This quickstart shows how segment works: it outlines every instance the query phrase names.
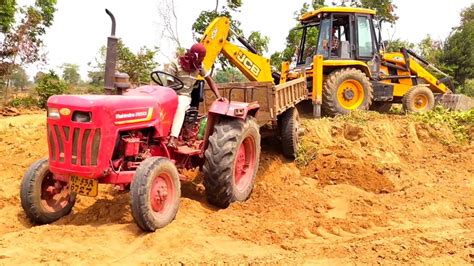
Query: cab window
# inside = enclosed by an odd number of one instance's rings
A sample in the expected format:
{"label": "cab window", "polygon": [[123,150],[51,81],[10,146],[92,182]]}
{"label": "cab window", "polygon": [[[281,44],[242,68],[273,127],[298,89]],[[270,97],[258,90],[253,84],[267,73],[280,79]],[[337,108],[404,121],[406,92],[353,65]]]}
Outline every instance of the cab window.
{"label": "cab window", "polygon": [[373,49],[373,42],[371,29],[370,22],[369,18],[365,16],[357,16],[357,27],[358,49],[358,56],[361,57],[372,57],[374,52]]}

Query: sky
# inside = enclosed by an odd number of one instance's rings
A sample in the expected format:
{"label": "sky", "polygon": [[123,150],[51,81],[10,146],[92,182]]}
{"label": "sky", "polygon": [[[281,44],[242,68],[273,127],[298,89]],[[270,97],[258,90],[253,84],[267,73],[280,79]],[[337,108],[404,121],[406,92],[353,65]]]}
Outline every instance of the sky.
{"label": "sky", "polygon": [[[159,13],[159,7],[164,0],[142,0],[128,1],[106,0],[83,0],[79,1],[59,0],[57,6],[53,25],[48,30],[44,38],[47,57],[47,65],[34,65],[27,68],[28,75],[34,76],[38,70],[54,69],[60,73],[59,67],[64,63],[70,63],[79,65],[82,79],[87,79],[88,62],[93,62],[98,53],[99,48],[106,44],[107,37],[110,33],[110,20],[104,11],[106,7],[113,12],[117,21],[117,34],[132,51],[138,51],[141,46],[156,47],[161,48],[157,60],[162,65],[167,62],[173,53],[174,49],[166,39],[160,38],[162,30]],[[400,18],[393,27],[385,26],[382,33],[385,40],[399,38],[416,43],[429,34],[436,40],[444,40],[459,23],[461,10],[473,3],[473,0],[394,0],[393,3],[397,6],[396,13]],[[289,30],[295,25],[294,12],[300,9],[305,0],[244,0],[240,13],[234,16],[241,21],[242,29],[247,36],[251,31],[259,31],[270,38],[268,56],[274,52],[285,48],[285,40]],[[175,0],[176,11],[178,18],[178,34],[182,45],[188,47],[193,44],[192,25],[202,10],[215,9],[216,0]],[[32,4],[35,0],[17,0],[19,5]]]}

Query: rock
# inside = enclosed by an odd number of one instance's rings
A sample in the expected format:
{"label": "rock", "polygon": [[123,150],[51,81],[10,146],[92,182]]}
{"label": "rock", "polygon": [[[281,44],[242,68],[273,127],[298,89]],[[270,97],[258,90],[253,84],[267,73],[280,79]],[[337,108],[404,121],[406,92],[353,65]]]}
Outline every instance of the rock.
{"label": "rock", "polygon": [[322,149],[318,152],[323,156],[328,156],[332,154],[332,151],[328,149]]}

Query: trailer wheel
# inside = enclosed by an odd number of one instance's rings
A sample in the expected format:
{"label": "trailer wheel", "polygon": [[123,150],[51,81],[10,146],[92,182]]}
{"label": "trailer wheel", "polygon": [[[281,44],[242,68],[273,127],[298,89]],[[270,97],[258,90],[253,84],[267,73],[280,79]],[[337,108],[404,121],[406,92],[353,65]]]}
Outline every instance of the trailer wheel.
{"label": "trailer wheel", "polygon": [[332,72],[327,78],[324,84],[323,93],[323,98],[322,107],[326,114],[330,116],[349,114],[352,110],[367,110],[371,104],[373,97],[373,89],[369,79],[362,71],[354,68],[344,68]]}
{"label": "trailer wheel", "polygon": [[414,86],[405,94],[402,100],[403,108],[407,113],[414,113],[428,111],[434,108],[435,100],[434,95],[428,87],[424,86]]}
{"label": "trailer wheel", "polygon": [[244,201],[248,199],[253,189],[259,164],[260,150],[260,135],[258,125],[253,117],[248,117],[245,121],[237,119],[231,120],[223,120],[214,127],[214,132],[209,138],[209,145],[205,152],[205,163],[203,169],[205,190],[208,201],[212,204],[219,207],[224,208],[228,207],[231,202],[238,201]]}
{"label": "trailer wheel", "polygon": [[179,175],[175,165],[167,158],[158,157],[152,157],[143,161],[137,169],[130,188],[131,206],[132,215],[135,221],[140,228],[145,231],[154,231],[167,225],[172,222],[175,217],[179,207],[181,193]]}
{"label": "trailer wheel", "polygon": [[383,102],[375,101],[377,102],[373,102],[369,109],[373,111],[376,111],[382,113],[388,113],[390,110],[392,106],[392,102]]}
{"label": "trailer wheel", "polygon": [[285,157],[292,159],[296,158],[298,148],[299,140],[300,120],[298,110],[295,108],[291,108],[282,114],[280,124],[279,122],[280,127],[280,131],[282,144],[282,150]]}
{"label": "trailer wheel", "polygon": [[70,193],[67,183],[55,180],[49,169],[49,163],[48,159],[41,159],[32,164],[25,174],[21,183],[20,194],[21,204],[28,218],[35,224],[46,224],[51,223],[70,213],[75,203],[76,195],[75,193]]}

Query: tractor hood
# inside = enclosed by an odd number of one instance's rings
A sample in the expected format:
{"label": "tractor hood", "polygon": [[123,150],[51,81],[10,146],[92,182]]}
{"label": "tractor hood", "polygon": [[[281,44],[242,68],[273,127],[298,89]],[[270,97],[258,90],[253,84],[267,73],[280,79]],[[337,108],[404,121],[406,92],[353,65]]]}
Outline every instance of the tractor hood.
{"label": "tractor hood", "polygon": [[136,120],[147,121],[152,120],[152,117],[156,117],[163,111],[174,114],[177,103],[177,95],[175,91],[167,87],[155,86],[142,86],[127,92],[123,95],[63,95],[51,96],[48,101],[48,108],[58,108],[62,117],[65,116],[74,115],[74,111],[88,112],[92,113],[93,119],[97,122],[113,121],[117,124],[121,124],[122,121],[138,121]]}

